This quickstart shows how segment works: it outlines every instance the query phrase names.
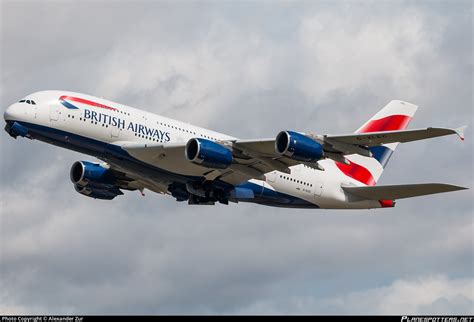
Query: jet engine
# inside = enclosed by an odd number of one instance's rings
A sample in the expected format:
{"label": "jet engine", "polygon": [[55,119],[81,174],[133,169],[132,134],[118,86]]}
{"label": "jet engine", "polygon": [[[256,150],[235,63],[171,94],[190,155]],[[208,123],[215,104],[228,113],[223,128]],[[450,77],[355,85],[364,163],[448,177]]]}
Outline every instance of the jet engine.
{"label": "jet engine", "polygon": [[98,199],[110,200],[124,193],[115,185],[116,179],[112,172],[107,167],[100,164],[83,161],[77,161],[72,166],[70,172],[70,178],[74,185],[76,191],[86,196]]}
{"label": "jet engine", "polygon": [[291,131],[281,131],[277,136],[275,142],[275,149],[278,154],[291,158],[298,161],[307,162],[316,162],[324,157],[324,151],[322,145],[311,138],[303,134]]}
{"label": "jet engine", "polygon": [[200,138],[192,138],[187,142],[185,150],[185,155],[187,160],[196,164],[209,168],[224,169],[231,165],[233,159],[231,150],[222,145],[209,140],[204,139]]}

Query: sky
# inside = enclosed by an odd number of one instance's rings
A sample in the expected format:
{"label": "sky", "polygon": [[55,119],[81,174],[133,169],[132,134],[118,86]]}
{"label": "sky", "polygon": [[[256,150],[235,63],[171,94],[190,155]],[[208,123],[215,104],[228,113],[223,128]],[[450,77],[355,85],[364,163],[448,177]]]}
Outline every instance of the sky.
{"label": "sky", "polygon": [[[438,126],[455,128],[465,124],[469,125],[464,143],[452,136],[400,145],[381,178],[380,184],[444,182],[473,188],[473,5],[472,1],[406,2],[322,1],[251,2],[65,1],[22,1],[0,0],[1,69],[0,109],[35,91],[53,89],[87,93],[246,139],[275,136],[281,129],[324,134],[351,133],[392,99],[402,99],[420,106],[410,128]],[[23,138],[15,140],[2,131],[0,145],[0,314],[474,314],[474,273],[473,190],[402,200],[391,210],[313,210],[281,209],[249,204],[191,206],[148,191],[145,197],[130,191],[110,202],[91,199],[76,193],[68,175],[73,161],[95,158]]]}

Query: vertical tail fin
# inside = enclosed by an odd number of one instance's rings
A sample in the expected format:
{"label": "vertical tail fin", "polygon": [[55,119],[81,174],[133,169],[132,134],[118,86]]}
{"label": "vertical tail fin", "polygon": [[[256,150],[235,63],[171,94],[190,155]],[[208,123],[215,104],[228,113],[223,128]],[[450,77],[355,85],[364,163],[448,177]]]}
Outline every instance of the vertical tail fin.
{"label": "vertical tail fin", "polygon": [[371,118],[358,129],[355,133],[365,133],[370,132],[383,131],[402,130],[406,128],[408,124],[411,120],[416,112],[418,106],[413,104],[397,100],[394,100],[389,103]]}
{"label": "vertical tail fin", "polygon": [[[346,175],[366,185],[375,185],[381,175],[391,156],[399,143],[392,143],[369,148],[374,157],[366,157],[359,155],[351,155],[346,157],[350,161],[349,165],[336,162],[337,167]],[[417,106],[413,104],[397,100],[393,100],[360,127],[355,133],[361,133],[385,131],[402,130],[406,128],[417,110]]]}

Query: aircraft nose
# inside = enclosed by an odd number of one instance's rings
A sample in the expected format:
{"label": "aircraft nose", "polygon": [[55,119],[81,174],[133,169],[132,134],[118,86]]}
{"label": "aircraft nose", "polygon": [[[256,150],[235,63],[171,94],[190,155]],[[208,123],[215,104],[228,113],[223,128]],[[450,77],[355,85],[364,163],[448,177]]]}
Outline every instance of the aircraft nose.
{"label": "aircraft nose", "polygon": [[4,117],[6,124],[4,129],[8,134],[14,138],[17,138],[17,136],[28,137],[29,134],[27,129],[18,122],[21,118],[21,110],[16,103],[11,105],[6,109],[4,113]]}
{"label": "aircraft nose", "polygon": [[16,103],[9,106],[4,113],[4,120],[6,121],[15,119],[14,118],[14,111]]}

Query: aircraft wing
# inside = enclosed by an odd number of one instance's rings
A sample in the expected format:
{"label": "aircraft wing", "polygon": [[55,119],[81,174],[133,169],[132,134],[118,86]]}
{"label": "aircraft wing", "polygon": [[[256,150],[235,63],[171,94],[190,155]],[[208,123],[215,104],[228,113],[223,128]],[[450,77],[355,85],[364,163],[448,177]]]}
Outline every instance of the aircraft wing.
{"label": "aircraft wing", "polygon": [[[234,184],[251,179],[263,179],[265,173],[277,170],[286,173],[290,173],[289,167],[300,164],[319,170],[324,170],[318,162],[308,162],[298,161],[286,156],[277,153],[275,149],[275,139],[239,140],[226,140],[217,142],[232,151],[233,161],[227,169],[211,169],[192,163],[185,158],[186,143],[167,144],[126,142],[115,142],[136,158],[142,161],[169,171],[191,176],[203,176],[210,180],[219,179]],[[324,157],[339,162],[349,164],[344,155],[357,154],[371,157],[370,147],[388,143],[413,141],[452,134],[456,134],[462,138],[465,127],[457,129],[438,128],[377,132],[343,135],[306,135],[320,144],[324,150]]]}
{"label": "aircraft wing", "polygon": [[[148,144],[132,142],[114,142],[119,145],[131,155],[139,160],[166,170],[190,176],[202,176],[209,180],[221,179],[226,182],[233,184],[241,183],[250,179],[264,179],[264,174],[276,170],[288,173],[290,172],[289,167],[295,165],[304,163],[276,154],[274,146],[275,139],[265,139],[261,140],[238,140],[218,142],[233,151],[233,163],[226,169],[211,169],[193,163],[185,159],[185,151],[186,143],[168,144]],[[307,164],[311,167],[319,167],[316,163]]]}
{"label": "aircraft wing", "polygon": [[[374,146],[385,144],[398,142],[402,143],[442,136],[456,134],[464,141],[464,126],[458,129],[438,128],[431,127],[424,129],[373,132],[343,135],[315,135],[309,134],[308,137],[319,143],[323,146],[325,157],[338,162],[347,163],[343,155],[358,154],[365,156],[372,156],[368,148]],[[275,148],[275,139],[264,139],[262,140],[237,140],[231,142],[233,153],[258,160],[265,165],[271,170],[277,170],[285,172],[287,166],[298,164],[303,164],[316,169],[323,170],[317,162],[300,162],[276,153]]]}
{"label": "aircraft wing", "polygon": [[373,132],[342,135],[332,135],[314,136],[315,139],[319,139],[330,144],[334,142],[337,147],[337,143],[353,145],[359,145],[368,147],[397,142],[403,143],[420,140],[442,136],[456,134],[464,141],[464,132],[466,125],[457,129],[441,128],[437,128],[431,127],[423,129],[389,131]]}
{"label": "aircraft wing", "polygon": [[375,186],[342,186],[343,190],[353,195],[370,200],[393,200],[420,196],[439,193],[461,190],[468,189],[468,188],[453,185],[436,183],[427,183],[423,184],[409,184],[397,185]]}
{"label": "aircraft wing", "polygon": [[269,172],[275,170],[287,173],[291,173],[288,167],[300,164],[304,164],[312,168],[321,169],[317,163],[305,162],[301,162],[279,154],[275,150],[275,139],[259,139],[257,140],[236,140],[230,142],[234,156],[241,160],[240,162],[244,164],[257,166],[262,169],[263,173]]}

